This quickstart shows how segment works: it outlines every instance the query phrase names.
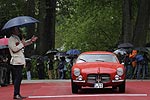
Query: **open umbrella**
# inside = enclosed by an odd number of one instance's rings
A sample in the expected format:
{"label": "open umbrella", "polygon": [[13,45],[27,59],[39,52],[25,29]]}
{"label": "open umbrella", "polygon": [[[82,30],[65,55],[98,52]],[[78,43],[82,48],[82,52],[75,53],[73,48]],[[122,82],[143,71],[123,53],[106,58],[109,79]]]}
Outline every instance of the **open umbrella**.
{"label": "open umbrella", "polygon": [[128,50],[124,49],[120,48],[122,49],[118,49],[113,52],[113,53],[117,54],[121,53],[119,54],[123,55],[127,53],[127,51]]}
{"label": "open umbrella", "polygon": [[80,53],[80,51],[76,49],[72,49],[68,51],[67,50],[66,54],[71,55],[79,55]]}
{"label": "open umbrella", "polygon": [[66,55],[67,57],[66,52],[57,52],[55,56],[62,57],[66,57]]}
{"label": "open umbrella", "polygon": [[49,50],[45,53],[48,54],[55,54],[59,51],[55,49],[53,50]]}
{"label": "open umbrella", "polygon": [[123,44],[119,44],[118,47],[119,48],[132,48],[134,46],[130,43],[121,43]]}
{"label": "open umbrella", "polygon": [[16,17],[12,19],[11,19],[6,23],[2,29],[3,30],[8,29],[14,27],[22,26],[35,23],[39,22],[39,21],[32,17],[28,16],[18,16],[20,17]]}
{"label": "open umbrella", "polygon": [[1,38],[0,41],[0,45],[8,45],[8,38]]}
{"label": "open umbrella", "polygon": [[1,38],[0,41],[0,49],[3,49],[8,48],[8,38]]}

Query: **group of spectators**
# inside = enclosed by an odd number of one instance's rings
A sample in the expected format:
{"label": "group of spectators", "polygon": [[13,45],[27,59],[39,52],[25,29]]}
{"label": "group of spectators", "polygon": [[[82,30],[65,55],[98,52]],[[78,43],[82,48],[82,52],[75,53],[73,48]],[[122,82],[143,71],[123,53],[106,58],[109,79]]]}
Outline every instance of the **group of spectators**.
{"label": "group of spectators", "polygon": [[122,56],[119,52],[117,55],[119,59],[120,63],[124,63],[124,65],[126,69],[126,78],[129,79],[138,79],[136,80],[142,79],[146,79],[148,76],[148,62],[149,60],[147,56],[148,53],[146,52],[141,52],[137,50],[133,50],[129,52],[127,52],[123,55]]}
{"label": "group of spectators", "polygon": [[49,79],[65,79],[70,78],[71,72],[71,67],[72,67],[75,60],[77,56],[70,57],[62,56],[55,56],[51,55],[49,56],[48,56],[45,60],[42,56],[37,59],[36,65],[38,74],[38,78],[41,79],[45,79],[45,77],[46,75],[44,74],[49,74],[47,75]]}
{"label": "group of spectators", "polygon": [[[51,56],[43,57],[45,56],[40,56],[36,58],[36,70],[35,70],[37,74],[39,80],[40,79],[47,79],[45,78],[54,79],[66,79],[71,77],[71,67],[72,67],[75,60],[77,56],[71,57],[59,56],[61,57],[57,56]],[[13,67],[9,64],[9,59],[7,57],[1,56],[0,57],[0,86],[6,86],[12,83],[13,85],[14,83]],[[26,58],[26,67],[25,65],[26,76],[27,80],[31,80],[32,76],[31,72],[32,73],[33,72],[32,69],[32,59],[28,58]]]}
{"label": "group of spectators", "polygon": [[[46,73],[44,69],[44,61],[46,61],[46,65],[48,77],[50,79],[63,79],[70,78],[71,76],[71,67],[72,67],[74,62],[77,57],[77,56],[70,57],[62,56],[49,56],[47,60],[39,60],[43,58],[39,57],[39,59],[37,59],[37,67],[39,79],[44,79],[44,74]],[[120,63],[124,63],[124,65],[126,69],[126,78],[129,79],[144,79],[148,78],[148,69],[149,71],[148,64],[149,60],[147,56],[149,54],[146,52],[141,52],[137,50],[131,50],[133,51],[128,51],[124,54],[123,55],[118,53],[117,56],[120,62]]]}

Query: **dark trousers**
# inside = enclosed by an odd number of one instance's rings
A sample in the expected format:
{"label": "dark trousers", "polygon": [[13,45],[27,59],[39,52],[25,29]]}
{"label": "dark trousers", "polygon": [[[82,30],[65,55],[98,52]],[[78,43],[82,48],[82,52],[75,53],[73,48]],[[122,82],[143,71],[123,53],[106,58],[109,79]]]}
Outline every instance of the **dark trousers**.
{"label": "dark trousers", "polygon": [[141,79],[141,77],[140,76],[142,71],[142,79],[146,78],[145,77],[145,65],[143,64],[138,64],[137,67],[137,79]]}
{"label": "dark trousers", "polygon": [[24,65],[13,65],[14,69],[14,73],[15,77],[14,82],[14,96],[19,95],[20,95],[20,87],[22,79],[22,70]]}

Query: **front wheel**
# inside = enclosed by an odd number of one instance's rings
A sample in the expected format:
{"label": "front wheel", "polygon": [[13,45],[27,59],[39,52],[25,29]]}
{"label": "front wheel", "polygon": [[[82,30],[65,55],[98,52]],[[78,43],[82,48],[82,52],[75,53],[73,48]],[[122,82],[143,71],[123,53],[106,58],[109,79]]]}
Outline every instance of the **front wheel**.
{"label": "front wheel", "polygon": [[121,93],[125,93],[125,81],[120,85],[119,86],[119,92]]}
{"label": "front wheel", "polygon": [[71,80],[72,91],[73,95],[74,93],[78,93],[79,86],[77,85]]}

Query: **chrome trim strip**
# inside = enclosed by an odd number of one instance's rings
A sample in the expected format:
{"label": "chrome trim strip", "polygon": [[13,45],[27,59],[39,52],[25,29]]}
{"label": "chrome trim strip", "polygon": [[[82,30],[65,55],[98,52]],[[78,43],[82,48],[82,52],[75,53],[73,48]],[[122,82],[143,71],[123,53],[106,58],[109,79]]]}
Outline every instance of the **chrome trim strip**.
{"label": "chrome trim strip", "polygon": [[112,82],[123,82],[125,80],[112,80]]}
{"label": "chrome trim strip", "polygon": [[80,82],[85,83],[85,80],[80,81],[78,80],[73,80],[73,82]]}

